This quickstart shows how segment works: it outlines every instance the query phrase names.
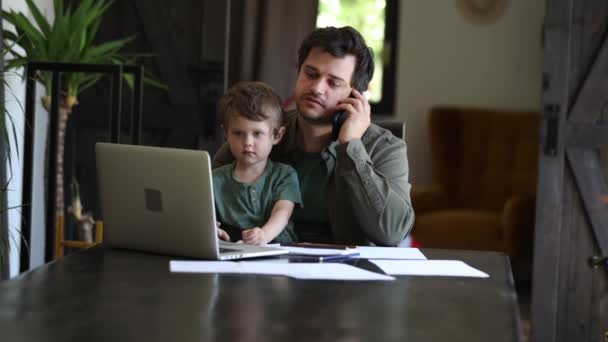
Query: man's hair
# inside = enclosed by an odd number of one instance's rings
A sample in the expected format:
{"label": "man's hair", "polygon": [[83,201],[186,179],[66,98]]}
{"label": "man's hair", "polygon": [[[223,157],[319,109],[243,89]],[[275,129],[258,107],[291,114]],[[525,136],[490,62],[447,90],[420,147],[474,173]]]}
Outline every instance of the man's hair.
{"label": "man's hair", "polygon": [[351,86],[361,92],[367,90],[369,83],[373,76],[374,68],[373,51],[366,44],[364,39],[359,32],[350,26],[338,28],[334,27],[317,28],[303,41],[298,52],[298,70],[300,70],[305,60],[310,52],[313,48],[319,48],[335,57],[341,58],[347,55],[353,55],[356,59],[356,63],[351,82]]}
{"label": "man's hair", "polygon": [[235,116],[241,116],[254,121],[264,121],[270,118],[273,134],[277,133],[279,128],[283,125],[283,114],[281,106],[281,100],[271,87],[261,82],[243,82],[235,83],[221,98],[219,102],[219,111],[222,118],[222,123],[225,130],[229,130],[229,123],[231,118]]}

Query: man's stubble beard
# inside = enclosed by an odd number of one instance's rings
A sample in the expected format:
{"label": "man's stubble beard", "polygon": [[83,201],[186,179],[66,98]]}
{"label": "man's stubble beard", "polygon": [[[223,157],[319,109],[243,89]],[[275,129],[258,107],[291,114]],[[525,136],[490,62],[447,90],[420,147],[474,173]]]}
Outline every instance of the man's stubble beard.
{"label": "man's stubble beard", "polygon": [[298,104],[296,104],[296,108],[298,112],[298,117],[305,121],[307,123],[311,125],[320,126],[325,126],[330,125],[332,121],[332,117],[331,115],[327,115],[327,112],[323,112],[322,116],[316,117],[314,118],[310,117],[301,111]]}

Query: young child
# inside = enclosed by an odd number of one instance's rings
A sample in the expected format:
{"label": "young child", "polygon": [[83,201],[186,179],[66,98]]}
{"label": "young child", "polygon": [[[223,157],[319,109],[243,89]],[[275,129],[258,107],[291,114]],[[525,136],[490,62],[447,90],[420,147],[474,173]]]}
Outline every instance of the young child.
{"label": "young child", "polygon": [[290,218],[295,206],[301,206],[301,196],[297,174],[291,166],[271,161],[268,157],[274,145],[278,143],[284,135],[283,116],[279,96],[268,86],[260,82],[240,82],[229,89],[220,100],[219,108],[227,141],[235,161],[213,170],[213,183],[216,209],[221,227],[218,231],[220,238],[234,241],[241,240],[248,244],[262,245],[271,242],[292,242],[297,241]]}

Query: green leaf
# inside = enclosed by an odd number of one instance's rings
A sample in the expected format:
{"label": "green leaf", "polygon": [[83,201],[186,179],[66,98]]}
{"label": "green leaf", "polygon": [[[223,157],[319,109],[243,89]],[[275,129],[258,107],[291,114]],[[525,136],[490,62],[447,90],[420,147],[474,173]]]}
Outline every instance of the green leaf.
{"label": "green leaf", "polygon": [[2,18],[11,24],[14,25],[14,15],[18,12],[11,11],[13,10],[9,11],[2,10]]}
{"label": "green leaf", "polygon": [[92,86],[99,81],[100,78],[101,80],[102,75],[96,74],[97,75],[93,76],[88,80],[85,80],[79,89],[79,92],[82,92]]}
{"label": "green leaf", "polygon": [[44,36],[48,35],[50,31],[50,26],[48,22],[44,16],[42,14],[40,10],[34,3],[32,0],[26,0],[27,5],[35,20],[38,25]]}
{"label": "green leaf", "polygon": [[4,49],[2,52],[2,57],[6,57],[7,53],[11,53],[12,55],[16,57],[23,58],[25,57],[22,53],[15,50],[14,47],[19,45],[18,44],[18,40],[19,38],[13,33],[9,31],[3,30],[3,37],[5,38]]}
{"label": "green leaf", "polygon": [[101,17],[98,18],[92,22],[88,30],[86,30],[87,37],[86,39],[85,46],[90,47],[88,46],[92,46],[95,37],[98,31],[99,27],[101,23]]}
{"label": "green leaf", "polygon": [[70,23],[70,32],[77,35],[80,41],[80,34],[86,32],[87,28],[94,24],[97,19],[101,19],[103,12],[101,12],[101,8],[98,4],[103,4],[103,2],[99,2],[94,4],[91,0],[84,0],[76,10],[71,18]]}
{"label": "green leaf", "polygon": [[169,90],[168,86],[160,82],[153,74],[146,70],[144,70],[144,83],[145,83],[164,90]]}
{"label": "green leaf", "polygon": [[130,74],[123,73],[123,78],[127,84],[130,89],[133,89],[134,85],[134,75]]}
{"label": "green leaf", "polygon": [[67,35],[68,27],[68,20],[70,20],[65,17],[59,18],[61,19],[56,20],[52,31],[48,39],[48,61],[52,62],[56,62],[65,61],[63,58],[67,43],[65,39]]}
{"label": "green leaf", "polygon": [[90,49],[86,52],[84,57],[87,62],[91,61],[95,63],[101,62],[102,63],[110,63],[110,58],[116,55],[118,51],[135,37],[129,37],[127,38],[113,41],[105,43]]}
{"label": "green leaf", "polygon": [[29,46],[30,42],[26,39],[22,39],[24,35],[23,31],[17,26],[14,25],[14,18],[13,13],[5,12],[3,10],[3,19],[12,24],[15,28],[16,34],[14,34],[8,30],[4,30],[4,35],[5,40],[11,42],[11,47],[15,44],[22,47],[26,52],[32,50]]}
{"label": "green leaf", "polygon": [[16,34],[10,31],[6,30],[2,30],[4,40],[8,40],[14,44],[15,44],[18,42],[19,38]]}
{"label": "green leaf", "polygon": [[15,21],[11,23],[17,28],[22,30],[25,35],[24,39],[25,38],[32,42],[32,45],[41,45],[44,40],[44,37],[42,33],[36,29],[22,13],[17,13],[11,18]]}
{"label": "green leaf", "polygon": [[[1,121],[2,137],[7,144],[5,146],[10,146],[10,138],[9,132],[12,132],[13,141],[14,143],[13,145],[16,149],[17,158],[19,159],[19,148],[17,142],[17,135],[16,126],[13,118],[8,111],[4,110]],[[18,99],[16,95],[4,79],[5,85],[5,90],[10,94],[10,98]],[[12,157],[10,151],[6,152],[7,157],[9,166],[10,171],[12,167]],[[21,112],[24,112],[24,108],[22,107],[21,102],[17,100],[17,102],[20,108]],[[10,128],[6,126],[7,120],[10,124]]]}
{"label": "green leaf", "polygon": [[25,52],[26,55],[31,58],[35,53],[35,50],[33,46],[32,47],[32,42],[28,39],[26,38],[24,33],[20,28],[16,27],[15,28],[16,32],[18,37],[20,37],[18,42],[17,43]]}
{"label": "green leaf", "polygon": [[149,77],[145,76],[147,77],[144,77],[144,83],[151,85],[157,88],[165,90],[169,90],[168,86],[153,78]]}
{"label": "green leaf", "polygon": [[72,15],[73,18],[79,18],[86,14],[87,13],[91,12],[91,8],[94,0],[82,0]]}
{"label": "green leaf", "polygon": [[[14,144],[13,145],[16,150],[17,158],[20,159],[19,152],[19,144],[17,144],[17,135],[16,126],[13,117],[6,111],[6,116],[3,121],[3,125],[2,130],[7,145],[10,144],[9,137],[9,131],[6,126],[5,122],[7,117],[9,119],[12,136]],[[9,169],[12,169],[12,159],[10,151],[6,154],[8,159]]]}
{"label": "green leaf", "polygon": [[6,61],[6,65],[5,66],[7,70],[19,68],[23,66],[28,63],[28,60],[24,58],[15,58]]}
{"label": "green leaf", "polygon": [[54,0],[54,7],[55,19],[60,18],[62,17],[64,12],[63,5],[63,0]]}

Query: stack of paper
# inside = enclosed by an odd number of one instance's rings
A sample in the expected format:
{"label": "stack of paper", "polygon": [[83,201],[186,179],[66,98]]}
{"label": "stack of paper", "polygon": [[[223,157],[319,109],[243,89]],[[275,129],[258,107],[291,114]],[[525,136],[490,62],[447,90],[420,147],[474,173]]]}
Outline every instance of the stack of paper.
{"label": "stack of paper", "polygon": [[369,260],[382,269],[386,274],[395,275],[439,276],[472,277],[488,278],[489,275],[472,267],[461,261],[455,260]]}
{"label": "stack of paper", "polygon": [[170,261],[170,268],[171,272],[193,273],[226,273],[249,274],[280,275],[287,276],[299,279],[344,280],[395,280],[395,277],[380,274],[361,269],[350,265],[338,263],[294,263],[284,264],[268,263],[246,262],[211,261]]}
{"label": "stack of paper", "polygon": [[[369,247],[359,246],[355,248],[346,247],[340,248],[332,248],[323,246],[319,248],[294,246],[276,246],[289,250],[289,254],[306,262],[287,262],[294,259],[267,259],[237,262],[215,261],[171,261],[170,266],[171,272],[221,273],[282,275],[300,279],[358,280],[395,280],[391,275],[438,276],[471,277],[487,278],[489,275],[472,267],[461,261],[455,260],[429,260],[416,248],[382,247]],[[364,258],[378,266],[386,275],[372,272],[346,264],[336,263],[323,263],[323,261],[342,259],[351,257]]]}
{"label": "stack of paper", "polygon": [[359,246],[357,249],[359,252],[358,258],[371,259],[396,259],[419,260],[426,260],[427,258],[421,253],[419,249],[415,248],[389,247],[379,247]]}

